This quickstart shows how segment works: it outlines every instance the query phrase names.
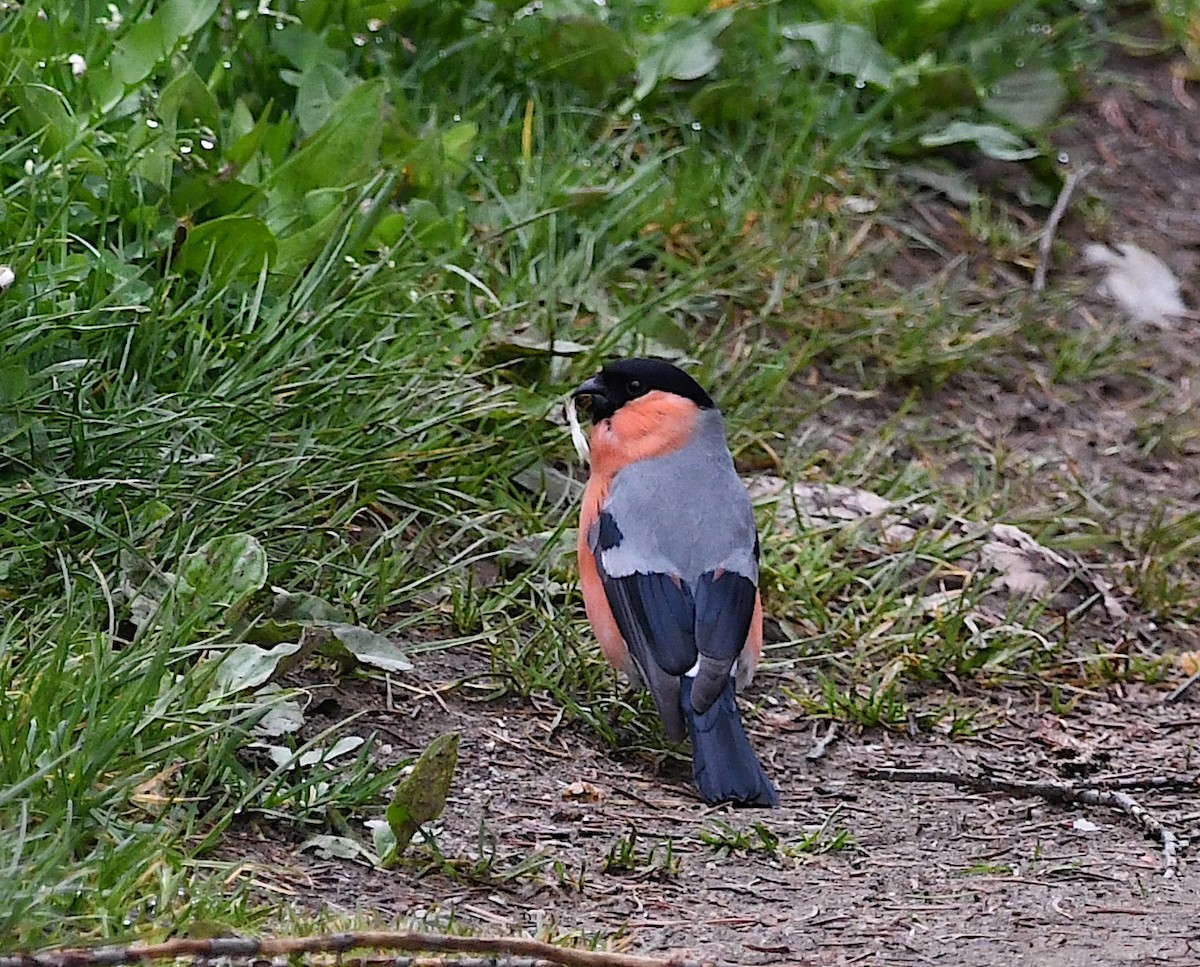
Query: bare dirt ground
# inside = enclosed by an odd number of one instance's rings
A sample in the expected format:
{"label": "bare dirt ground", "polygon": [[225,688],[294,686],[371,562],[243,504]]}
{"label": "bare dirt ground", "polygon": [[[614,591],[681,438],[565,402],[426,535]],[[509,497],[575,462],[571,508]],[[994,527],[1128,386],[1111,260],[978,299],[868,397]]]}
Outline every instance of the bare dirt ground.
{"label": "bare dirt ground", "polygon": [[[235,830],[222,853],[255,859],[259,882],[303,907],[482,932],[578,936],[646,953],[680,947],[735,963],[872,964],[1200,965],[1200,863],[1192,848],[1200,829],[1200,789],[1130,789],[1128,793],[1178,837],[1178,866],[1168,878],[1164,846],[1121,809],[866,777],[869,768],[912,768],[1025,780],[1120,781],[1200,773],[1200,684],[1171,703],[1163,700],[1183,676],[1155,685],[1079,686],[1068,710],[1047,708],[1044,690],[966,687],[986,726],[961,739],[923,731],[843,730],[818,759],[808,757],[824,726],[804,717],[782,693],[808,672],[767,666],[750,692],[752,737],[780,788],[782,807],[768,813],[706,808],[689,791],[687,761],[640,752],[613,753],[585,728],[531,702],[478,702],[463,681],[488,670],[486,655],[462,649],[450,664],[421,662],[404,690],[389,694],[380,683],[348,682],[324,699],[330,722],[362,709],[356,730],[391,737],[385,756],[408,757],[447,729],[462,731],[458,782],[435,834],[443,856],[457,858],[457,874],[404,867],[387,872],[297,849],[305,835],[254,823]],[[1029,499],[1052,504],[1062,479],[1089,485],[1115,520],[1165,506],[1174,512],[1200,509],[1200,454],[1189,446],[1145,447],[1145,427],[1173,420],[1187,442],[1197,439],[1189,377],[1197,358],[1181,333],[1152,330],[1144,336],[1143,376],[1051,394],[1030,377],[959,376],[904,417],[915,438],[969,440],[984,451],[1004,449],[1014,467],[1037,461]],[[1100,164],[1083,189],[1111,212],[1100,240],[1134,241],[1164,256],[1184,281],[1184,299],[1195,307],[1200,233],[1200,112],[1174,93],[1168,64],[1115,57],[1057,139],[1073,159]],[[834,448],[891,416],[897,401],[881,398],[829,413],[813,444]],[[1138,646],[1163,653],[1197,647],[1186,628],[1151,628]],[[1131,606],[1130,627],[1079,626],[1080,647],[1129,639],[1141,618]],[[1087,297],[1069,325],[1117,324],[1111,307]],[[1069,216],[1059,234],[1076,252],[1095,227]],[[951,243],[957,222],[945,202],[927,204]],[[1059,260],[1051,285],[1077,277],[1078,265]],[[934,706],[944,697],[930,690],[921,699]],[[1120,589],[1119,561],[1107,561]]]}

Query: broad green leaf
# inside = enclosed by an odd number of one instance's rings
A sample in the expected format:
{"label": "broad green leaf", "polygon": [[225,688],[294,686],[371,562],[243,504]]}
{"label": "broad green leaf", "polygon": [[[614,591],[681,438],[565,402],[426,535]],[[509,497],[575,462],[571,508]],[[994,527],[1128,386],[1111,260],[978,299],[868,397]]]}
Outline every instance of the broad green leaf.
{"label": "broad green leaf", "polygon": [[925,147],[938,147],[966,143],[974,144],[984,155],[998,160],[1009,161],[1027,160],[1039,156],[1040,151],[1028,145],[1022,138],[997,125],[953,121],[939,131],[923,135],[920,139],[920,144]]}
{"label": "broad green leaf", "polygon": [[632,75],[636,65],[633,55],[620,33],[592,15],[558,17],[543,24],[541,33],[534,41],[531,54],[536,57],[536,66],[539,72],[574,84],[596,97],[600,97],[621,80]]}
{"label": "broad green leaf", "polygon": [[12,97],[18,108],[16,120],[21,131],[29,137],[40,133],[42,149],[47,156],[52,156],[62,151],[79,135],[80,126],[63,94],[50,86],[36,83],[13,83],[8,86],[5,93]]}
{"label": "broad green leaf", "polygon": [[176,157],[178,128],[206,128],[214,132],[220,129],[220,111],[213,96],[198,75],[190,67],[185,69],[164,87],[155,107],[157,127],[137,126],[131,140],[132,146],[141,148],[135,169],[140,175],[165,188],[171,188]]}
{"label": "broad green leaf", "polygon": [[385,820],[370,820],[366,824],[371,831],[372,841],[377,858],[390,857],[394,855],[397,843],[395,834]]}
{"label": "broad green leaf", "polygon": [[310,190],[349,185],[363,178],[377,166],[384,119],[386,81],[381,78],[362,83],[347,94],[336,106],[328,123],[318,131],[277,169],[270,187],[282,202],[289,199],[299,202]]}
{"label": "broad green leaf", "polygon": [[371,233],[368,247],[376,249],[388,249],[395,245],[403,236],[408,220],[405,214],[401,212],[389,212],[382,217],[373,228]]}
{"label": "broad green leaf", "polygon": [[1057,117],[1067,97],[1066,87],[1056,70],[1046,67],[1039,67],[1020,70],[1001,79],[992,86],[990,95],[983,103],[987,111],[1026,131],[1036,132],[1043,129]]}
{"label": "broad green leaf", "polygon": [[399,647],[386,637],[363,627],[344,623],[332,623],[325,625],[332,634],[334,641],[322,646],[321,651],[345,661],[349,659],[352,664],[362,664],[388,671],[411,671],[414,667]]}
{"label": "broad green leaf", "polygon": [[322,598],[306,592],[290,592],[277,590],[272,604],[271,617],[277,621],[300,622],[344,622],[348,619],[344,611]]}
{"label": "broad green leaf", "polygon": [[346,198],[346,189],[339,187],[313,189],[305,195],[302,202],[304,211],[310,221],[316,223],[340,211]]}
{"label": "broad green leaf", "polygon": [[301,640],[308,629],[323,626],[331,622],[347,622],[348,616],[343,610],[312,594],[277,591],[269,619],[255,623],[243,632],[244,639],[255,644],[270,646],[281,642]]}
{"label": "broad green leaf", "polygon": [[145,627],[157,616],[162,605],[174,595],[176,601],[188,606],[195,596],[195,590],[172,572],[156,567],[142,557],[126,549],[120,554],[119,577],[121,592],[130,611],[130,619],[138,629]]}
{"label": "broad green leaf", "polygon": [[211,221],[229,215],[239,214],[257,208],[265,196],[260,190],[237,179],[229,177],[226,170],[195,175],[179,184],[170,193],[171,210],[178,213],[193,213],[203,208]]}
{"label": "broad green leaf", "polygon": [[751,121],[761,109],[756,94],[750,85],[740,80],[725,80],[706,84],[690,99],[689,108],[698,120],[706,126],[724,125]]}
{"label": "broad green leaf", "polygon": [[268,267],[275,263],[278,250],[278,244],[273,233],[256,215],[227,215],[200,224],[190,230],[175,263],[177,269],[199,275],[207,271],[218,284],[238,275],[258,275],[265,261]]}
{"label": "broad green leaf", "polygon": [[30,385],[30,377],[26,368],[22,365],[5,363],[0,365],[0,402],[11,404],[22,398]]}
{"label": "broad green leaf", "polygon": [[163,16],[167,33],[179,39],[189,37],[208,23],[215,13],[219,4],[219,0],[167,0],[158,9],[156,16]]}
{"label": "broad green leaf", "polygon": [[425,137],[392,146],[391,157],[398,162],[402,160],[405,167],[406,179],[414,192],[435,196],[448,179],[463,170],[478,130],[475,124],[468,122],[461,122],[441,131],[434,132]]}
{"label": "broad green leaf", "polygon": [[303,707],[297,702],[278,697],[283,691],[276,685],[268,684],[258,691],[258,697],[271,700],[269,710],[254,724],[252,731],[254,735],[261,737],[277,737],[298,732],[305,722]]}
{"label": "broad green leaf", "polygon": [[256,537],[244,533],[216,537],[207,542],[196,551],[185,555],[180,560],[179,577],[194,589],[199,602],[229,608],[235,607],[265,584],[267,571],[266,553]]}
{"label": "broad green leaf", "polygon": [[301,73],[297,92],[296,113],[302,132],[307,135],[312,134],[330,120],[337,105],[354,87],[355,83],[336,67],[327,63],[318,63]]}
{"label": "broad green leaf", "polygon": [[189,66],[182,71],[163,88],[158,100],[156,111],[160,123],[169,123],[185,127],[204,126],[215,132],[221,128],[221,111],[214,96],[197,73]]}
{"label": "broad green leaf", "polygon": [[315,67],[324,66],[333,68],[341,72],[346,66],[346,57],[343,51],[331,48],[322,35],[309,29],[302,24],[290,23],[282,30],[273,31],[271,35],[271,46],[289,60],[301,76],[294,80],[286,78],[287,83],[299,86],[302,76]]}
{"label": "broad green leaf", "polygon": [[171,55],[178,44],[208,22],[216,11],[219,0],[165,0],[150,18],[134,24],[118,41],[110,57],[109,66],[113,76],[118,82],[128,87],[139,83],[148,77],[160,63]]}
{"label": "broad green leaf", "polygon": [[311,625],[305,622],[289,621],[277,621],[273,619],[266,619],[254,623],[240,632],[241,637],[248,643],[269,648],[281,643],[294,642],[302,638],[305,632]]}
{"label": "broad green leaf", "polygon": [[401,781],[386,811],[387,822],[396,839],[391,853],[382,857],[383,865],[390,865],[405,850],[420,827],[436,819],[442,814],[452,783],[457,763],[459,732],[442,734],[430,744],[418,759],[409,775]]}
{"label": "broad green leaf", "polygon": [[979,202],[982,196],[977,187],[971,183],[968,175],[961,169],[949,166],[942,168],[912,164],[900,167],[896,172],[902,179],[940,192],[956,204],[966,208]]}
{"label": "broad green leaf", "polygon": [[635,100],[643,100],[664,80],[689,81],[704,77],[716,68],[721,58],[721,52],[714,40],[732,23],[732,13],[724,11],[700,23],[689,19],[673,25],[659,34],[653,35],[637,63],[638,80],[633,96]]}
{"label": "broad green leaf", "polygon": [[976,108],[981,102],[974,78],[969,69],[962,65],[920,63],[904,65],[894,74],[893,103],[898,114],[906,113],[923,120],[940,111],[953,112],[960,108]]}
{"label": "broad green leaf", "polygon": [[[327,214],[317,222],[310,224],[308,212],[318,207],[315,198],[305,198],[295,207],[284,210],[276,208],[273,213],[279,219],[285,210],[290,216],[283,221],[282,235],[279,239],[277,257],[274,264],[279,274],[294,275],[306,268],[328,243],[331,236],[344,216],[344,206],[319,206],[327,209]],[[326,199],[330,196],[325,192]]]}
{"label": "broad green leaf", "polygon": [[852,77],[856,80],[887,90],[891,89],[899,63],[868,30],[856,24],[819,22],[787,25],[782,28],[782,35],[788,39],[807,41],[816,49],[821,65],[831,73]]}
{"label": "broad green leaf", "polygon": [[444,154],[449,161],[463,163],[467,161],[478,133],[478,125],[472,122],[459,122],[450,126],[441,135],[441,142]]}
{"label": "broad green leaf", "polygon": [[285,642],[268,649],[249,644],[236,646],[222,658],[215,677],[215,689],[219,695],[257,689],[295,665],[302,647],[298,642]]}
{"label": "broad green leaf", "polygon": [[152,72],[159,62],[169,56],[174,45],[165,32],[163,18],[153,16],[147,20],[137,23],[124,34],[118,42],[110,58],[109,65],[115,79],[127,87],[141,82]]}

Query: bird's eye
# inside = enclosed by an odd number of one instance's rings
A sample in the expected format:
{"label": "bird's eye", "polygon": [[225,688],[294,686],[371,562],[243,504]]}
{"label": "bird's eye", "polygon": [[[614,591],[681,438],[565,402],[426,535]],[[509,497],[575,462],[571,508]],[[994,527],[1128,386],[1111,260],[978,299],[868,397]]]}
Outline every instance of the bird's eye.
{"label": "bird's eye", "polygon": [[634,396],[640,395],[645,391],[642,381],[635,379],[630,379],[627,385],[629,393]]}

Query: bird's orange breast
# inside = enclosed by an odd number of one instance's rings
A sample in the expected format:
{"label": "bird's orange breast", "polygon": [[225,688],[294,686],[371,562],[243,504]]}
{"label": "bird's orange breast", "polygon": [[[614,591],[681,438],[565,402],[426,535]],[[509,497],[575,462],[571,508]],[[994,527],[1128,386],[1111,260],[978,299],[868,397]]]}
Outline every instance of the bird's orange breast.
{"label": "bird's orange breast", "polygon": [[605,492],[612,478],[620,469],[634,462],[668,454],[683,447],[692,436],[700,410],[693,402],[677,395],[655,390],[626,404],[611,417],[603,420],[594,426],[589,436],[590,457],[592,468],[589,484],[598,477],[605,481]]}

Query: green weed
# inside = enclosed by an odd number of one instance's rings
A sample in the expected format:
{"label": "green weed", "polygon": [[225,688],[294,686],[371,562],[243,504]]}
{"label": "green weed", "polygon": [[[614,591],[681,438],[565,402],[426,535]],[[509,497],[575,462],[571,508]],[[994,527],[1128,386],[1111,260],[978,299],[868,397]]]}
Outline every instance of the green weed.
{"label": "green weed", "polygon": [[602,869],[605,874],[630,874],[640,878],[656,880],[670,880],[679,876],[681,869],[681,860],[675,855],[673,842],[670,838],[651,843],[647,846],[639,846],[639,835],[637,829],[631,826],[626,834],[618,838],[610,848]]}

